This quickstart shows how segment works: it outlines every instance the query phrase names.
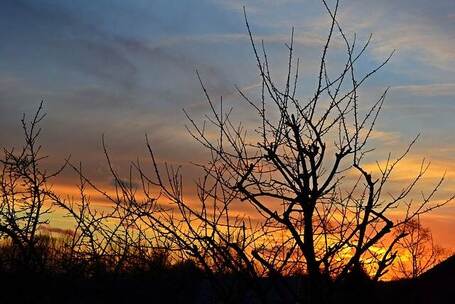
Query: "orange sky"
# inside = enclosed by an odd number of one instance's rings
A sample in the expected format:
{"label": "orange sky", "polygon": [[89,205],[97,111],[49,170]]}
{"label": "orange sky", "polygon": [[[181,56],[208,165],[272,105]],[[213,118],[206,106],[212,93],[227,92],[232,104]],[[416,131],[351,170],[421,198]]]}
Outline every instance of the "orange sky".
{"label": "orange sky", "polygon": [[[116,170],[127,176],[129,164],[139,158],[151,169],[144,137],[146,133],[159,160],[182,166],[186,193],[190,201],[195,199],[193,183],[201,172],[189,162],[205,162],[208,156],[186,131],[187,120],[182,111],[182,107],[198,120],[202,120],[209,109],[194,71],[198,70],[217,106],[222,95],[225,106],[233,107],[233,116],[251,131],[253,122],[251,108],[241,102],[234,86],[242,88],[249,96],[260,96],[260,83],[243,18],[242,7],[245,1],[222,0],[180,1],[178,6],[171,1],[131,2],[121,1],[3,1],[0,5],[0,36],[4,38],[0,46],[0,142],[2,147],[20,146],[22,139],[20,120],[23,113],[32,114],[42,98],[47,115],[42,124],[41,142],[44,154],[51,156],[42,164],[50,170],[59,167],[70,154],[73,164],[83,163],[85,174],[98,185],[109,188],[113,183],[100,145],[103,133]],[[350,39],[356,34],[359,43],[374,35],[364,60],[359,61],[358,73],[363,74],[379,63],[393,50],[398,50],[389,63],[358,91],[362,109],[374,102],[386,87],[390,90],[372,136],[370,147],[375,149],[364,162],[365,167],[374,174],[378,172],[376,161],[383,164],[389,152],[396,158],[417,134],[421,134],[419,140],[391,178],[388,191],[397,191],[418,172],[422,158],[431,161],[430,169],[412,194],[417,199],[421,191],[429,191],[444,173],[447,179],[435,199],[442,200],[455,192],[455,0],[401,0],[343,1],[339,16],[341,24]],[[246,5],[251,27],[258,41],[263,40],[268,50],[274,79],[285,79],[287,63],[287,44],[291,25],[295,30],[295,56],[301,59],[300,86],[296,94],[301,101],[314,96],[315,76],[327,33],[328,17],[319,0],[297,1],[290,0],[270,1],[251,0]],[[423,223],[432,229],[436,243],[455,251],[455,204],[453,202],[422,218]],[[77,175],[66,169],[53,183],[55,191],[61,194],[77,197]],[[339,35],[335,38],[327,64],[335,75],[345,56],[344,43]],[[51,223],[58,227],[67,227],[68,221],[57,212]],[[107,204],[101,195],[91,192],[93,204]],[[234,212],[249,214],[252,210],[238,203]]]}

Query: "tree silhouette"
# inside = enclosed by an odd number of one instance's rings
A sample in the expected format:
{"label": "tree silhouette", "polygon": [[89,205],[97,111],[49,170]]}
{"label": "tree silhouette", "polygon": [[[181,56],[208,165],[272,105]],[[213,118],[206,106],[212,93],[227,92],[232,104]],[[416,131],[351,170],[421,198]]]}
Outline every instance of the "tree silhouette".
{"label": "tree silhouette", "polygon": [[12,258],[14,262],[19,262],[22,267],[33,269],[41,266],[40,255],[36,252],[39,246],[38,228],[49,220],[44,217],[50,214],[50,188],[48,180],[60,173],[63,168],[53,173],[48,173],[40,167],[40,163],[45,157],[41,155],[41,147],[37,142],[40,132],[39,123],[46,116],[42,112],[43,103],[41,102],[38,109],[30,122],[26,120],[25,113],[21,121],[25,141],[23,147],[17,150],[11,149],[3,149],[4,156],[0,161],[2,168],[0,176],[1,188],[0,215],[0,237],[9,237],[16,252]]}
{"label": "tree silhouette", "polygon": [[422,226],[419,216],[399,228],[396,233],[405,235],[398,243],[401,252],[397,260],[397,271],[402,277],[409,278],[416,278],[426,271],[442,261],[447,255],[447,251],[434,243],[432,234],[429,228]]}
{"label": "tree silhouette", "polygon": [[[263,269],[270,275],[281,275],[301,269],[315,283],[324,277],[343,281],[349,274],[362,273],[366,268],[375,281],[383,276],[396,257],[396,245],[407,233],[391,233],[410,222],[417,217],[449,202],[453,196],[442,202],[433,203],[432,199],[443,181],[444,177],[417,202],[408,198],[428,168],[428,164],[423,162],[417,175],[398,192],[390,196],[383,193],[392,174],[398,164],[409,152],[417,136],[395,160],[388,154],[385,164],[378,164],[376,172],[372,172],[363,162],[371,148],[368,144],[388,89],[369,107],[360,107],[359,89],[365,82],[388,62],[393,53],[382,62],[364,75],[357,75],[358,63],[370,44],[371,37],[360,47],[355,37],[350,41],[337,20],[339,0],[332,9],[326,2],[322,1],[331,20],[327,38],[322,51],[314,95],[306,101],[297,97],[299,61],[294,59],[293,29],[288,45],[288,65],[283,87],[273,78],[264,42],[258,47],[245,14],[245,21],[259,72],[262,91],[255,99],[237,87],[238,93],[255,112],[259,122],[252,133],[241,123],[235,123],[232,108],[227,110],[223,102],[216,105],[198,74],[211,114],[200,124],[186,112],[190,123],[190,133],[209,153],[211,159],[205,164],[200,165],[206,174],[204,178],[212,181],[213,187],[199,186],[205,197],[213,198],[215,204],[227,210],[232,201],[238,200],[253,207],[261,221],[261,235],[249,248],[240,250],[253,269]],[[172,201],[189,213],[200,214],[181,198],[181,175],[167,172],[172,192],[161,180],[158,163],[154,162],[157,182]],[[332,77],[327,62],[327,56],[335,35],[339,35],[344,43],[346,53],[345,66]],[[220,227],[220,222],[199,216],[199,220],[212,227]],[[397,209],[403,210],[403,217],[393,219],[389,212]]]}
{"label": "tree silhouette", "polygon": [[[277,283],[272,286],[281,295],[318,301],[322,295],[313,286],[330,286],[329,282],[344,282],[369,277],[376,281],[388,272],[398,253],[397,248],[400,241],[409,234],[404,228],[421,215],[452,201],[453,196],[442,202],[434,202],[433,198],[444,180],[444,176],[418,202],[412,199],[413,191],[429,167],[423,160],[418,174],[397,192],[389,195],[384,193],[390,179],[397,166],[406,156],[418,138],[414,138],[399,157],[393,158],[389,153],[384,164],[378,163],[375,172],[363,162],[372,149],[368,144],[388,90],[384,91],[373,104],[360,106],[359,89],[388,62],[393,53],[366,74],[358,75],[358,64],[370,44],[371,37],[359,47],[356,36],[350,41],[338,21],[339,0],[332,9],[326,1],[322,1],[331,21],[319,64],[314,95],[305,101],[297,96],[299,73],[299,60],[294,59],[294,30],[288,44],[287,71],[282,88],[273,77],[264,42],[258,47],[245,13],[245,21],[261,81],[261,92],[255,99],[237,87],[238,94],[254,112],[259,124],[254,128],[235,122],[234,109],[215,103],[201,77],[197,74],[211,112],[200,125],[187,111],[190,135],[208,151],[211,160],[199,165],[204,173],[197,184],[199,207],[184,197],[182,177],[179,169],[157,161],[150,143],[147,143],[154,169],[151,177],[140,162],[133,163],[132,168],[138,175],[143,190],[150,203],[139,203],[134,199],[130,201],[137,216],[160,240],[166,240],[166,247],[186,259],[191,259],[212,276],[213,282],[223,290],[224,297],[231,294],[215,276],[219,273],[236,273],[243,287],[246,283],[260,297],[266,292],[256,279],[267,276]],[[346,57],[343,68],[335,73],[329,71],[327,55],[337,34],[345,45]],[[303,296],[299,294],[283,276],[303,274],[307,277]],[[239,202],[252,207],[256,212],[251,216],[233,216],[230,212],[232,205]],[[155,204],[161,196],[173,207],[172,210]],[[399,209],[403,215],[395,219],[390,212]],[[121,180],[110,164],[112,174],[121,186]],[[160,196],[152,196],[152,188],[158,189]],[[131,192],[120,186],[122,194]]]}
{"label": "tree silhouette", "polygon": [[[418,200],[413,200],[413,193],[430,165],[423,160],[418,174],[395,193],[389,194],[388,185],[399,163],[405,158],[416,141],[417,137],[394,159],[390,153],[373,169],[366,160],[371,157],[370,139],[387,94],[387,89],[371,104],[361,102],[359,92],[363,85],[390,60],[393,53],[366,74],[358,74],[360,60],[366,53],[372,37],[360,46],[355,35],[350,40],[338,21],[339,0],[332,6],[321,0],[331,20],[316,74],[314,93],[306,99],[299,96],[299,59],[294,58],[294,32],[293,28],[287,46],[287,63],[283,86],[274,76],[264,42],[257,44],[245,12],[245,22],[259,74],[260,90],[256,97],[238,88],[239,97],[252,109],[254,126],[236,121],[235,110],[213,100],[199,73],[197,75],[210,110],[202,124],[187,112],[189,134],[207,151],[208,161],[197,165],[203,172],[195,186],[198,198],[186,198],[180,169],[160,162],[153,152],[152,144],[146,139],[152,170],[138,160],[131,163],[127,178],[123,178],[113,164],[103,136],[104,153],[113,181],[113,190],[99,187],[85,174],[82,165],[66,162],[79,177],[79,199],[66,198],[51,191],[47,181],[61,171],[50,174],[40,168],[39,124],[43,117],[41,104],[30,124],[22,120],[26,144],[20,151],[4,150],[1,175],[0,236],[9,239],[19,251],[19,261],[31,270],[40,265],[38,247],[39,235],[38,230],[51,210],[48,201],[65,211],[74,224],[73,229],[59,245],[59,266],[53,265],[55,272],[67,274],[80,271],[83,278],[110,276],[117,277],[125,274],[170,269],[176,265],[197,269],[204,274],[218,300],[235,303],[252,299],[257,302],[328,302],[340,300],[353,284],[362,292],[367,293],[370,281],[377,281],[389,271],[401,249],[409,250],[413,263],[412,276],[417,276],[435,261],[435,250],[427,260],[421,260],[423,243],[432,243],[431,235],[419,223],[420,216],[448,203],[454,196],[442,201],[433,200],[445,177]],[[337,36],[344,46],[346,57],[340,70],[333,72],[329,67],[328,55]],[[99,210],[90,202],[87,187],[96,192],[110,202],[110,210]],[[239,204],[253,210],[251,214],[236,214],[231,210]],[[401,216],[391,213],[399,209]]]}

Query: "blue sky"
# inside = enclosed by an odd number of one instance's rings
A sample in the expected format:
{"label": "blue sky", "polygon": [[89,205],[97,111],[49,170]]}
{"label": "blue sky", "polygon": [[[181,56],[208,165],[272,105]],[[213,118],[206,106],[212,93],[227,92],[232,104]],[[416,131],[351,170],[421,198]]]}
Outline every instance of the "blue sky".
{"label": "blue sky", "polygon": [[[299,92],[302,99],[311,95],[319,56],[328,28],[328,18],[319,0],[269,0],[245,1],[233,0],[141,1],[99,0],[95,1],[3,0],[0,5],[0,138],[2,145],[11,146],[20,143],[20,118],[23,112],[32,113],[42,99],[48,112],[42,140],[50,156],[50,165],[59,163],[70,153],[73,160],[82,160],[96,180],[102,180],[106,175],[100,140],[103,133],[119,165],[145,155],[144,134],[148,133],[158,154],[167,161],[186,164],[191,160],[203,159],[204,155],[186,132],[183,108],[200,118],[207,110],[195,72],[197,68],[214,98],[224,95],[226,101],[235,107],[240,118],[248,120],[233,85],[253,89],[258,82],[257,72],[248,39],[242,11],[244,5],[257,40],[264,39],[277,78],[284,75],[286,55],[284,43],[288,41],[291,25],[295,27],[296,53],[302,60],[302,88]],[[445,191],[455,190],[455,38],[455,0],[343,0],[341,4],[340,21],[349,37],[356,33],[361,41],[373,33],[373,41],[358,71],[363,73],[382,60],[393,50],[397,51],[390,63],[363,88],[361,96],[367,104],[376,98],[386,86],[392,87],[375,135],[379,159],[390,151],[398,153],[415,134],[423,134],[410,159],[410,164],[423,157],[431,158],[437,173],[446,169],[452,179]],[[330,55],[334,69],[345,53],[335,42]]]}
{"label": "blue sky", "polygon": [[[7,143],[16,139],[18,119],[23,111],[31,113],[41,99],[45,100],[48,113],[47,128],[50,144],[62,143],[57,150],[59,154],[84,148],[83,155],[105,133],[118,148],[140,146],[145,131],[164,144],[171,142],[164,150],[180,150],[172,138],[177,138],[187,144],[182,108],[203,112],[205,108],[195,73],[197,68],[214,96],[224,95],[235,99],[234,86],[248,87],[257,83],[257,75],[243,20],[242,8],[245,4],[256,38],[265,40],[277,75],[284,73],[285,47],[291,25],[296,29],[297,55],[302,58],[304,96],[310,94],[318,58],[327,29],[328,19],[319,0],[295,1],[289,0],[269,1],[40,1],[5,0],[1,4],[0,33],[3,42],[0,46],[0,136]],[[386,86],[392,87],[379,128],[406,138],[420,132],[424,135],[420,146],[432,145],[437,138],[442,147],[453,142],[455,78],[455,3],[449,0],[427,1],[413,0],[391,1],[369,1],[344,0],[342,4],[340,19],[347,33],[351,35],[355,32],[362,39],[373,33],[373,43],[362,65],[366,71],[396,48],[394,59],[365,88],[365,99],[373,98]],[[333,53],[334,63],[344,55],[335,47]],[[65,139],[69,136],[74,137],[70,144]]]}

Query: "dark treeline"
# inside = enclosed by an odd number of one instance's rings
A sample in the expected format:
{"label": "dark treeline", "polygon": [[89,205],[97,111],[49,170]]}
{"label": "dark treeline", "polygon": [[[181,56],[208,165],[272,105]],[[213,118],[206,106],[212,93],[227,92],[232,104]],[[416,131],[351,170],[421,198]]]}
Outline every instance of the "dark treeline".
{"label": "dark treeline", "polygon": [[[372,37],[362,44],[344,32],[338,20],[339,1],[331,7],[323,0],[330,22],[316,77],[314,94],[307,99],[298,98],[299,60],[294,58],[294,30],[287,45],[287,65],[283,85],[278,85],[273,77],[264,43],[256,43],[245,13],[245,21],[258,71],[261,85],[255,97],[237,88],[240,98],[251,108],[254,127],[235,121],[234,109],[212,99],[201,77],[197,74],[210,111],[200,123],[186,112],[190,135],[207,151],[208,161],[198,165],[202,173],[195,185],[196,199],[188,200],[183,193],[183,179],[179,168],[160,162],[153,150],[153,143],[146,142],[151,164],[146,166],[138,160],[131,163],[126,178],[116,170],[103,138],[104,154],[113,182],[113,189],[97,185],[86,175],[82,164],[66,159],[59,170],[51,172],[42,166],[45,155],[39,142],[41,121],[45,117],[42,103],[30,120],[24,115],[22,122],[24,145],[14,149],[5,147],[1,158],[0,255],[1,295],[6,302],[50,303],[177,302],[212,303],[357,303],[392,302],[405,294],[413,301],[424,300],[421,275],[441,259],[441,250],[432,244],[431,233],[420,225],[420,216],[450,202],[453,198],[434,199],[445,178],[443,177],[427,192],[417,188],[429,165],[423,161],[418,173],[393,194],[388,187],[395,168],[408,154],[417,137],[395,158],[390,154],[373,171],[365,160],[371,155],[370,139],[387,93],[387,89],[371,103],[360,106],[359,90],[363,84],[386,64],[392,55],[363,75],[357,75],[359,60],[366,52]],[[78,178],[79,197],[71,198],[53,191],[52,185],[63,170],[71,170]],[[328,52],[335,39],[345,49],[346,57],[339,71],[329,70]],[[70,224],[67,230],[49,234],[49,220],[56,210],[65,214]],[[382,278],[394,271],[415,279],[391,283],[381,283]],[[96,208],[87,193],[94,191],[110,203],[109,208]],[[254,211],[253,215],[237,215],[231,211],[232,204],[244,204]],[[400,257],[406,251],[412,258],[409,267]],[[401,217],[391,214],[396,210],[401,211]]]}

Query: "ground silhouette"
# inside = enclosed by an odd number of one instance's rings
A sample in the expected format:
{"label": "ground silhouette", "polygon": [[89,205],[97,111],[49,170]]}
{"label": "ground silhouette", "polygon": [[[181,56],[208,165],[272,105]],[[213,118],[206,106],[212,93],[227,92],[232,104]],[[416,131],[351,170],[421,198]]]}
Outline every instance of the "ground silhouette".
{"label": "ground silhouette", "polygon": [[2,303],[152,303],[294,303],[291,295],[279,294],[273,289],[273,285],[285,282],[289,286],[293,286],[291,293],[318,293],[325,290],[329,290],[328,296],[315,303],[449,303],[453,293],[453,277],[455,277],[455,255],[437,265],[417,278],[384,282],[373,281],[365,274],[354,275],[348,280],[341,282],[320,281],[318,286],[312,281],[311,287],[304,276],[293,276],[277,278],[266,277],[258,279],[256,284],[264,289],[264,298],[259,298],[251,286],[242,285],[242,274],[218,274],[216,279],[227,289],[229,293],[220,293],[213,284],[213,277],[190,262],[169,265],[162,257],[147,262],[139,268],[121,272],[113,272],[98,264],[98,271],[88,274],[75,269],[93,269],[93,265],[66,265],[64,270],[55,260],[53,265],[49,264],[39,270],[31,271],[18,265],[7,265],[4,256],[10,254],[9,246],[1,246],[0,253],[2,263],[0,271],[0,298]]}

